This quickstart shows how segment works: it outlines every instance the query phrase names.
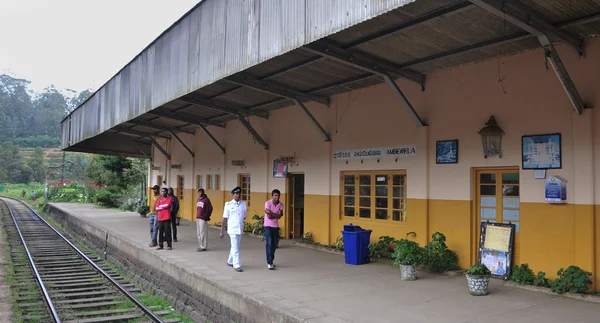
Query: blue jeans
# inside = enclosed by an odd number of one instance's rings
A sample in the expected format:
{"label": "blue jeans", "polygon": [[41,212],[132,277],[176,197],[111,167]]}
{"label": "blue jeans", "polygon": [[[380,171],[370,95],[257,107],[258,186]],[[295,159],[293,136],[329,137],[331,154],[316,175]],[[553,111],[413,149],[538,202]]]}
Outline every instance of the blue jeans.
{"label": "blue jeans", "polygon": [[150,214],[149,221],[150,232],[151,242],[150,244],[153,246],[157,245],[158,224],[157,214]]}
{"label": "blue jeans", "polygon": [[275,255],[275,251],[278,245],[279,239],[279,228],[273,227],[268,227],[264,227],[265,233],[266,248],[266,252],[267,264],[272,265],[274,260]]}

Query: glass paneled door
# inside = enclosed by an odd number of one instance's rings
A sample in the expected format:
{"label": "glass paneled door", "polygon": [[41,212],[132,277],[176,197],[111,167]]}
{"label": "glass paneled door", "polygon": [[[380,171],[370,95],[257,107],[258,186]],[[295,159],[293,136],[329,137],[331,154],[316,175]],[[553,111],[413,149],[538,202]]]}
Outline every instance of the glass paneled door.
{"label": "glass paneled door", "polygon": [[513,263],[519,263],[520,251],[519,245],[520,219],[520,185],[519,170],[517,166],[516,168],[488,169],[478,169],[476,172],[476,206],[478,220],[477,225],[477,244],[479,244],[480,222],[513,223],[515,226],[515,231],[514,254]]}

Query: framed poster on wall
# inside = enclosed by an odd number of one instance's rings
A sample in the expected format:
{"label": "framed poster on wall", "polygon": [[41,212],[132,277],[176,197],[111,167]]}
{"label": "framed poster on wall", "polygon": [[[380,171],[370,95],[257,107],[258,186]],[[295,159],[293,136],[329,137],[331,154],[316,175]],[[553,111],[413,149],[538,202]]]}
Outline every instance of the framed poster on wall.
{"label": "framed poster on wall", "polygon": [[273,177],[276,178],[283,178],[287,177],[288,168],[288,164],[279,159],[275,160],[274,159],[273,173]]}
{"label": "framed poster on wall", "polygon": [[481,222],[479,252],[478,259],[480,264],[484,264],[490,270],[492,277],[499,278],[505,275],[510,276],[511,272],[514,240],[515,225],[510,223],[503,223]]}
{"label": "framed poster on wall", "polygon": [[451,164],[458,163],[458,140],[448,140],[444,141],[436,141],[436,164]]}
{"label": "framed poster on wall", "polygon": [[522,169],[558,169],[562,168],[561,135],[559,132],[554,134],[532,135],[522,136]]}

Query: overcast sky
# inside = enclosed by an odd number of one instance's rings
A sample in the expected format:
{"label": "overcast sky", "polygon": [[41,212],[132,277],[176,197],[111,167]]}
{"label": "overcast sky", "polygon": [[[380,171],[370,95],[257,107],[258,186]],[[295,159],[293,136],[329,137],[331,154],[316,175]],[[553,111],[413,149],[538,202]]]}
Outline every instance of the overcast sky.
{"label": "overcast sky", "polygon": [[200,0],[19,0],[0,0],[0,74],[5,73],[32,81],[31,88],[38,91],[52,84],[59,88],[69,88],[79,92],[88,88],[96,89],[106,82],[161,33],[195,5]]}

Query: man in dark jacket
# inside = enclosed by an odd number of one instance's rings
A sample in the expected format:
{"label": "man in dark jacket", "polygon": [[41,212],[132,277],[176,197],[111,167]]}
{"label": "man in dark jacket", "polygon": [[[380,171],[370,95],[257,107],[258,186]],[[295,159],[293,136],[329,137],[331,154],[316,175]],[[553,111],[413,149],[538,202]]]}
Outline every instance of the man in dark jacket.
{"label": "man in dark jacket", "polygon": [[168,196],[171,197],[172,201],[171,210],[171,224],[172,228],[173,242],[177,242],[177,219],[179,208],[179,202],[177,196],[174,195],[174,191],[172,187],[168,187]]}
{"label": "man in dark jacket", "polygon": [[203,188],[198,189],[197,208],[197,235],[199,243],[199,248],[196,250],[199,252],[208,250],[207,249],[208,220],[210,222],[210,217],[212,213],[213,208],[209,199],[205,194]]}

